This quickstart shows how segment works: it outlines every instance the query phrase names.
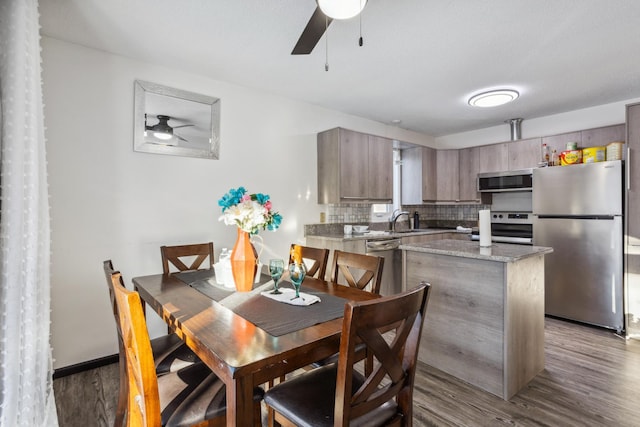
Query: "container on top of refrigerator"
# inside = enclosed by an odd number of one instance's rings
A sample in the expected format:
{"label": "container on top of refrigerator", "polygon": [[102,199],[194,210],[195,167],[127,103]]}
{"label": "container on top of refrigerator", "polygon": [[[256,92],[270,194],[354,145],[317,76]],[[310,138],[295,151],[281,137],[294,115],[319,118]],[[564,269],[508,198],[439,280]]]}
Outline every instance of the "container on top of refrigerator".
{"label": "container on top of refrigerator", "polygon": [[560,153],[560,165],[564,166],[578,164],[582,163],[582,150],[576,150],[565,150]]}
{"label": "container on top of refrigerator", "polygon": [[583,163],[593,163],[605,161],[606,149],[604,146],[598,146],[594,147],[583,148],[582,153]]}
{"label": "container on top of refrigerator", "polygon": [[607,144],[606,149],[606,161],[613,160],[622,160],[622,153],[624,142],[614,141]]}

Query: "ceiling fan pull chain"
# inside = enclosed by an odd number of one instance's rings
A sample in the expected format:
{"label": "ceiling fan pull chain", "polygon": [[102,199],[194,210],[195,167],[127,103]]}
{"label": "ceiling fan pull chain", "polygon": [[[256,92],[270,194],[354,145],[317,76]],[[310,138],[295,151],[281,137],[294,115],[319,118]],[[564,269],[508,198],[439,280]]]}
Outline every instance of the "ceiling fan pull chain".
{"label": "ceiling fan pull chain", "polygon": [[329,71],[328,52],[328,17],[325,16],[325,42],[326,46],[325,55],[326,53],[325,62],[325,71],[327,72]]}
{"label": "ceiling fan pull chain", "polygon": [[[361,47],[363,46],[362,27],[362,13],[359,14],[360,33],[359,42],[359,46]],[[360,10],[364,9],[363,8],[362,4],[362,0],[360,0]]]}

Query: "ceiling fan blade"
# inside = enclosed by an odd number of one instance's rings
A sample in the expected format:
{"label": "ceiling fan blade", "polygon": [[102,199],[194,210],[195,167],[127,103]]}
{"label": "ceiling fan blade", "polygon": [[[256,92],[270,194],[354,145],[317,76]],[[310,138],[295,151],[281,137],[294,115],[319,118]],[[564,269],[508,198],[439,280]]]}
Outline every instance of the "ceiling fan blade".
{"label": "ceiling fan blade", "polygon": [[328,17],[328,22],[326,21],[327,17],[317,6],[314,12],[302,33],[291,54],[294,55],[299,55],[310,54],[324,33],[327,25],[331,23],[332,19]]}
{"label": "ceiling fan blade", "polygon": [[184,124],[186,125],[172,126],[173,130],[174,129],[186,127],[195,126],[194,124]]}

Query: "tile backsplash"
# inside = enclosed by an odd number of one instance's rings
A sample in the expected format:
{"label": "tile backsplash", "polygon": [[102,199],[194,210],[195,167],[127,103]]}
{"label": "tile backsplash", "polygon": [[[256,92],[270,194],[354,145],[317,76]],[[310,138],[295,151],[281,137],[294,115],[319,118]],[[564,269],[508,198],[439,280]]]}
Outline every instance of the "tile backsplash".
{"label": "tile backsplash", "polygon": [[[457,204],[455,205],[404,205],[402,209],[410,212],[412,217],[414,212],[418,211],[421,222],[421,227],[455,227],[458,225],[469,227],[477,226],[478,216],[478,211],[484,209],[489,209],[491,205],[475,204]],[[325,213],[326,223],[333,224],[356,223],[371,223],[371,205],[362,203],[360,204],[331,204],[325,205]]]}
{"label": "tile backsplash", "polygon": [[366,223],[370,222],[371,210],[371,205],[369,204],[359,203],[361,204],[330,204],[326,205],[326,213],[327,223]]}

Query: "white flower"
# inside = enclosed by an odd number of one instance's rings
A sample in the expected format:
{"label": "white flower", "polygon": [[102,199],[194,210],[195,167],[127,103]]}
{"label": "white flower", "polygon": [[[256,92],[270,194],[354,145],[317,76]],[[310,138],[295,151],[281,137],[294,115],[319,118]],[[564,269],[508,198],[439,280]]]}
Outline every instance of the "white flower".
{"label": "white flower", "polygon": [[260,228],[264,228],[266,224],[268,213],[267,209],[256,201],[246,200],[225,210],[219,219],[227,225],[236,225],[244,231],[250,233]]}

